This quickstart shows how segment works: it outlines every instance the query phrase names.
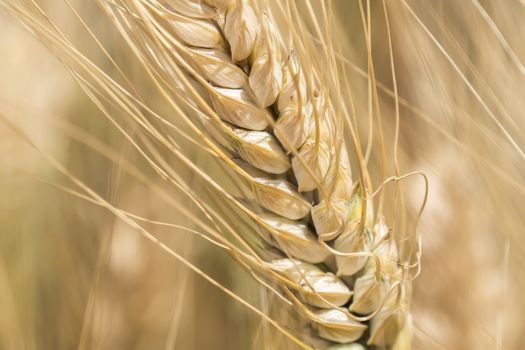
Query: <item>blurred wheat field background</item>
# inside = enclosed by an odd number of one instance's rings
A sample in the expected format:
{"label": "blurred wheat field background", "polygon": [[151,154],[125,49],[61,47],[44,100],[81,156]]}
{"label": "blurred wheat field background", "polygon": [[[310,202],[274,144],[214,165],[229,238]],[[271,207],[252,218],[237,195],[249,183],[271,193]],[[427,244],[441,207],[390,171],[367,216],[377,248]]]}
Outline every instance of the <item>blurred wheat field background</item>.
{"label": "blurred wheat field background", "polygon": [[[221,284],[266,313],[280,313],[284,324],[297,317],[293,310],[262,292],[260,286],[231,256],[184,228],[196,228],[185,212],[198,213],[197,208],[163,179],[89,98],[61,62],[2,7],[11,0],[0,0],[0,195],[0,349],[296,349],[294,345],[255,314],[148,240],[111,211],[69,190],[73,183],[45,157],[50,155],[114,207],[146,219],[139,222],[158,239]],[[347,74],[353,97],[363,149],[370,141],[375,151],[382,147],[376,131],[369,139],[369,114],[382,123],[389,169],[393,168],[397,89],[400,115],[398,159],[404,172],[423,171],[429,178],[429,199],[418,228],[422,236],[422,270],[412,290],[413,349],[525,349],[522,333],[525,328],[525,257],[524,218],[525,194],[524,113],[525,69],[525,4],[519,0],[419,1],[400,0],[386,1],[387,19],[381,1],[327,0],[334,29],[331,39],[345,54],[338,57]],[[140,97],[177,126],[185,128],[154,89],[144,69],[96,2],[40,0],[36,1],[78,49],[124,86],[126,82],[68,6],[69,2],[120,66]],[[418,178],[403,179],[408,223],[415,222],[425,188]],[[161,155],[183,178],[195,181],[194,194],[206,197],[208,193],[168,151]],[[208,156],[181,141],[194,155],[193,161],[211,174],[222,174],[222,169]],[[366,40],[360,8],[370,16],[373,78],[368,70]],[[381,157],[374,153],[368,165],[376,186],[383,180]],[[387,31],[391,32],[396,81],[393,85]],[[377,104],[370,100],[369,79],[377,82]],[[135,126],[126,124],[128,134],[140,137]],[[316,40],[314,27],[304,40]],[[320,0],[310,1],[317,11]]]}

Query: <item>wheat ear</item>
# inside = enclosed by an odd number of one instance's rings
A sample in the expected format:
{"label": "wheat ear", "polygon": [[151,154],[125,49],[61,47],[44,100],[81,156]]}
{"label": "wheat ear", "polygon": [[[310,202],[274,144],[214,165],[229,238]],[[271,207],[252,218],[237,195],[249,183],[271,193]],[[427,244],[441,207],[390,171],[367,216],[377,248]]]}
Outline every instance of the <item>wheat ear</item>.
{"label": "wheat ear", "polygon": [[[220,195],[255,224],[263,259],[249,246],[250,255],[237,250],[235,256],[245,266],[251,265],[280,287],[284,296],[309,323],[318,337],[325,340],[324,348],[357,350],[366,346],[389,347],[395,344],[408,319],[408,286],[405,269],[399,265],[396,243],[380,214],[375,221],[364,175],[353,184],[343,118],[336,113],[319,73],[312,68],[303,66],[306,56],[296,54],[279,34],[270,12],[244,0],[172,0],[99,0],[154,79],[166,85],[160,91],[173,93],[174,103],[180,103],[184,108],[174,105],[180,116],[186,118],[194,133],[200,136],[208,151],[228,166],[249,190],[242,199],[222,189],[181,155],[181,159],[198,174],[214,185]],[[95,68],[88,69],[112,99],[128,99],[130,95],[122,93]],[[60,44],[60,50],[70,50],[68,45],[38,23],[24,17],[20,17],[51,42]],[[137,122],[176,154],[181,154],[147,121],[137,117]],[[236,234],[235,227],[228,213],[219,218],[223,227]],[[126,112],[135,113],[145,107],[139,104],[130,109],[123,103]],[[225,246],[232,247],[222,237],[217,237]],[[88,64],[82,59],[77,61],[84,69]],[[82,82],[82,73],[74,76]],[[212,210],[205,202],[202,208]],[[78,59],[77,52],[68,52]]]}
{"label": "wheat ear", "polygon": [[184,88],[196,92],[206,105],[196,104],[196,118],[225,153],[236,161],[230,165],[251,188],[253,203],[245,205],[255,214],[261,238],[270,246],[277,248],[279,257],[268,260],[266,266],[287,297],[310,322],[318,336],[333,343],[330,349],[359,349],[363,344],[382,347],[393,345],[406,322],[407,315],[405,290],[401,280],[401,269],[398,265],[396,245],[383,221],[374,224],[371,207],[363,184],[353,184],[341,118],[333,111],[316,73],[302,66],[299,58],[283,42],[269,13],[262,11],[248,1],[210,0],[203,2],[192,0],[178,0],[167,3],[150,0],[141,3],[122,1],[123,5],[151,27],[148,32],[163,38],[156,43],[174,52],[175,59],[191,78],[193,84]]}
{"label": "wheat ear", "polygon": [[[341,122],[329,103],[315,72],[307,72],[291,49],[284,47],[270,15],[259,10],[248,1],[172,1],[168,5],[153,0],[146,2],[151,18],[145,20],[156,21],[159,30],[182,59],[187,72],[199,87],[199,92],[216,113],[201,118],[201,123],[236,161],[234,168],[251,187],[254,201],[264,209],[257,212],[262,239],[281,252],[282,257],[268,261],[268,267],[277,273],[277,280],[297,307],[311,322],[319,337],[341,345],[331,345],[333,349],[359,349],[358,342],[372,346],[392,346],[406,322],[407,314],[403,285],[397,281],[401,279],[401,270],[397,265],[397,249],[383,221],[373,223],[371,202],[364,198],[362,186],[353,185],[345,141],[341,134]],[[367,205],[367,215],[363,215],[363,204]]]}

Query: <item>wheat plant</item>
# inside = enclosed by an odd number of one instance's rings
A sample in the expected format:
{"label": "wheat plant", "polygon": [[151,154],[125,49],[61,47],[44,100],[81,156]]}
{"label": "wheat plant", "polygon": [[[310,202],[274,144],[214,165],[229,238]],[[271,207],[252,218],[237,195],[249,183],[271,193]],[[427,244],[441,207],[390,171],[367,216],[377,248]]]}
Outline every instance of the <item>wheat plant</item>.
{"label": "wheat plant", "polygon": [[[305,3],[238,0],[98,0],[101,6],[141,65],[158,102],[162,101],[168,112],[157,110],[155,103],[147,100],[103,48],[77,12],[73,12],[100,46],[117,72],[117,78],[113,78],[78,50],[33,1],[6,1],[1,5],[30,30],[61,60],[84,91],[151,167],[158,177],[171,184],[196,210],[188,210],[182,201],[173,203],[177,210],[198,228],[194,233],[229,253],[271,297],[288,306],[297,317],[284,316],[286,324],[280,322],[278,313],[260,311],[215,281],[157,239],[140,224],[140,219],[112,205],[50,157],[49,161],[78,187],[70,192],[105,207],[153,242],[245,306],[259,315],[294,344],[304,349],[410,349],[412,327],[410,314],[411,282],[419,272],[419,248],[417,230],[396,223],[403,216],[402,197],[398,186],[391,201],[386,200],[385,188],[417,173],[402,175],[396,161],[395,173],[369,174],[368,165],[371,157],[385,158],[385,144],[373,149],[371,140],[363,149],[359,127],[362,120],[373,120],[356,110],[349,85],[341,76],[346,77],[343,51],[334,38],[331,2]],[[370,48],[371,33],[365,18],[371,15],[359,2],[367,51],[370,112],[377,98]],[[197,155],[214,164],[214,169],[195,160]],[[260,348],[279,348],[268,340]],[[381,10],[388,21],[387,5],[382,2]],[[395,82],[395,69],[391,52],[391,73]],[[421,210],[427,200],[424,192]]]}

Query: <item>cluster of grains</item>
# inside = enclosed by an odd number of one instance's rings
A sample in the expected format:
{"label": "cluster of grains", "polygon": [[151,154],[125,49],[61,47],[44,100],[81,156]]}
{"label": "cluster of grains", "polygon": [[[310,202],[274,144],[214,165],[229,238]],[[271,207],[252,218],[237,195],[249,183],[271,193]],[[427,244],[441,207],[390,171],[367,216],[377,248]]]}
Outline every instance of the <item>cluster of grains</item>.
{"label": "cluster of grains", "polygon": [[167,4],[153,2],[158,9],[168,13],[169,30],[178,43],[176,47],[202,91],[219,118],[209,118],[204,122],[210,134],[231,153],[243,177],[249,184],[255,201],[261,209],[257,212],[261,235],[265,242],[281,252],[281,257],[267,262],[286,294],[308,320],[319,337],[331,342],[330,349],[362,349],[366,346],[388,347],[394,343],[406,320],[406,305],[397,258],[396,246],[384,222],[373,223],[371,204],[367,202],[367,214],[363,213],[364,198],[360,187],[352,182],[349,161],[340,123],[313,74],[308,74],[291,49],[286,54],[270,16],[266,13],[257,11],[252,4],[243,0],[173,0]]}

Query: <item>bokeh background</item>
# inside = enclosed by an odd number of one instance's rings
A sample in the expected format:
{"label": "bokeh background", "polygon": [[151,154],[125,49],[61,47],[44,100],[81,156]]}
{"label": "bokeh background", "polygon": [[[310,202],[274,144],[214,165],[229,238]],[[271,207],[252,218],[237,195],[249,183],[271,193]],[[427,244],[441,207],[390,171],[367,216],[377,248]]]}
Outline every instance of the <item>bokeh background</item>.
{"label": "bokeh background", "polygon": [[[462,1],[394,1],[387,4],[400,102],[399,161],[404,172],[423,170],[430,180],[429,200],[419,227],[423,240],[422,274],[414,282],[412,310],[414,321],[414,349],[523,349],[525,324],[525,237],[525,162],[524,149],[525,73],[525,5],[520,0]],[[163,252],[108,211],[60,188],[72,184],[20,135],[2,121],[0,129],[0,349],[265,349],[260,319]],[[191,225],[170,203],[179,195],[161,180],[81,90],[59,60],[4,11],[0,12],[0,112],[39,148],[49,154],[115,206],[149,219]],[[181,230],[145,223],[159,239],[245,299],[261,303],[260,289],[228,255]],[[347,49],[346,64],[357,103],[358,115],[367,116],[367,57],[358,1],[334,0],[336,36]],[[392,162],[392,145],[395,116],[392,76],[382,1],[371,2],[372,51],[388,154]],[[112,26],[94,2],[71,2],[132,80],[145,81],[144,73]],[[110,72],[114,71],[63,1],[38,0],[51,18],[88,57]],[[421,182],[414,179],[404,185],[411,220],[417,211],[423,192]],[[379,170],[378,159],[372,157],[371,174]],[[363,136],[368,122],[363,116]],[[145,82],[142,93],[149,92]],[[147,96],[154,104],[156,96]]]}

